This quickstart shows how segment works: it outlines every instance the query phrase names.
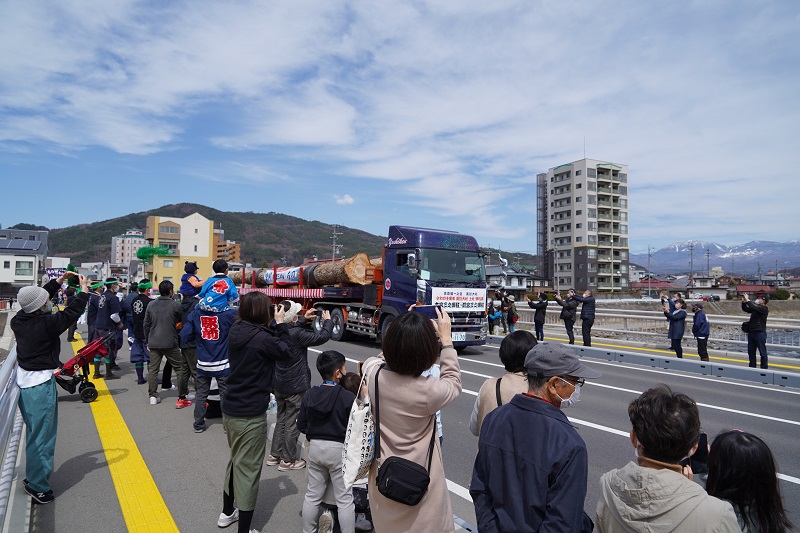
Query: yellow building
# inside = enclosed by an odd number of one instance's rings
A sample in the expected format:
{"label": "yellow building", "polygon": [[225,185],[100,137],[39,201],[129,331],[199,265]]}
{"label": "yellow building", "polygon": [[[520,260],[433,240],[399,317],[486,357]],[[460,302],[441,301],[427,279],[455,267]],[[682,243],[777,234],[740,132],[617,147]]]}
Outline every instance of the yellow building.
{"label": "yellow building", "polygon": [[153,257],[153,263],[145,267],[145,274],[152,279],[155,287],[160,282],[166,280],[173,281],[177,293],[186,261],[197,262],[198,268],[198,276],[205,279],[213,275],[211,266],[216,257],[216,249],[214,245],[214,222],[197,213],[195,213],[183,218],[152,216],[147,217],[145,238],[149,246],[166,248],[170,251],[169,255]]}
{"label": "yellow building", "polygon": [[233,262],[241,262],[241,248],[240,244],[234,241],[226,240],[224,234],[224,230],[220,228],[213,230],[214,234],[213,237],[214,241],[215,259],[221,259],[230,263]]}

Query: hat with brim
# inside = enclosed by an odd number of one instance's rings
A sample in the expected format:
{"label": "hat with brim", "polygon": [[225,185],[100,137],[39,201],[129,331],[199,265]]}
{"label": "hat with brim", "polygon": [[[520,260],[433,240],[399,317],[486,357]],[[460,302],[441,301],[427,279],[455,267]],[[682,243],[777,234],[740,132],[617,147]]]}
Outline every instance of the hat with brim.
{"label": "hat with brim", "polygon": [[17,299],[23,311],[27,313],[32,313],[45,305],[50,297],[48,292],[44,288],[36,286],[27,286],[20,289],[17,296]]}
{"label": "hat with brim", "polygon": [[581,362],[580,358],[575,354],[573,350],[559,343],[548,343],[544,342],[536,345],[527,353],[524,364],[529,374],[539,374],[547,377],[560,376],[570,376],[578,378],[598,378],[602,376],[601,372],[590,368]]}

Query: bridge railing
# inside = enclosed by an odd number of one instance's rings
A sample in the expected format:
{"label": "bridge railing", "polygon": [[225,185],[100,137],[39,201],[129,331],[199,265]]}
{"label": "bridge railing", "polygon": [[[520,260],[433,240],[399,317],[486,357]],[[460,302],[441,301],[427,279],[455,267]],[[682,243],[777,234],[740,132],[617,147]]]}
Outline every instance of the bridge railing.
{"label": "bridge railing", "polygon": [[[593,333],[605,332],[612,333],[614,337],[630,340],[640,336],[665,338],[668,327],[667,321],[662,311],[628,310],[616,310],[604,308],[597,308],[595,321],[592,329]],[[741,329],[742,322],[748,321],[749,315],[744,313],[740,315],[707,315],[711,328],[710,341],[736,346],[740,351],[748,345],[746,335]],[[800,351],[800,319],[782,319],[770,317],[767,322],[767,346],[783,351]],[[557,326],[564,324],[559,317],[562,307],[551,303],[548,307],[545,324]],[[517,309],[520,316],[519,323],[533,325],[533,310],[528,308],[526,303],[517,303]],[[691,330],[693,313],[687,311],[685,338],[692,338]],[[575,326],[579,337],[580,323],[579,317]]]}
{"label": "bridge railing", "polygon": [[15,474],[15,470],[23,426],[22,419],[17,407],[19,395],[19,389],[16,383],[17,364],[16,347],[12,347],[8,356],[0,368],[0,446],[2,446],[2,464],[0,464],[0,531],[5,522],[11,495],[11,489]]}

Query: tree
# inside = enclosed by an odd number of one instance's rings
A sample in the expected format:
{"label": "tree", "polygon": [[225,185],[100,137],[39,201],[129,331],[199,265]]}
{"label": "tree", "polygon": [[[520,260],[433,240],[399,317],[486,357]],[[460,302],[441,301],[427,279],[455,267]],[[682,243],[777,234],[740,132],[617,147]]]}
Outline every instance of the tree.
{"label": "tree", "polygon": [[138,250],[136,254],[137,258],[141,260],[145,265],[152,264],[153,257],[157,256],[170,255],[170,250],[165,247],[159,246],[157,247],[143,247]]}
{"label": "tree", "polygon": [[776,300],[788,300],[790,297],[790,293],[787,289],[781,288],[777,288],[774,292],[772,297]]}

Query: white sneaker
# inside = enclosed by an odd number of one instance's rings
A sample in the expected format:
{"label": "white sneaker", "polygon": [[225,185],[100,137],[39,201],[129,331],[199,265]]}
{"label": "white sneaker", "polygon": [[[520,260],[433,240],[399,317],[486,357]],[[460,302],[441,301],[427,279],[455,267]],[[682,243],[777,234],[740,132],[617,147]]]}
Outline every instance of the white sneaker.
{"label": "white sneaker", "polygon": [[239,520],[239,512],[238,508],[234,508],[234,509],[231,515],[225,515],[224,513],[220,513],[217,525],[221,528],[227,527]]}
{"label": "white sneaker", "polygon": [[149,401],[150,405],[156,405],[160,403],[161,403],[161,401],[160,397],[150,397]]}
{"label": "white sneaker", "polygon": [[329,533],[333,531],[333,518],[332,513],[329,509],[325,509],[321,515],[319,519],[318,528],[318,533]]}
{"label": "white sneaker", "polygon": [[195,400],[196,395],[192,393],[188,393],[190,394],[187,394],[187,399],[191,400]]}
{"label": "white sneaker", "polygon": [[161,389],[163,393],[163,391],[177,390],[178,386],[173,384],[170,388],[164,388],[162,385]]}
{"label": "white sneaker", "polygon": [[372,523],[367,519],[365,513],[356,513],[355,529],[361,531],[371,531],[373,527]]}

